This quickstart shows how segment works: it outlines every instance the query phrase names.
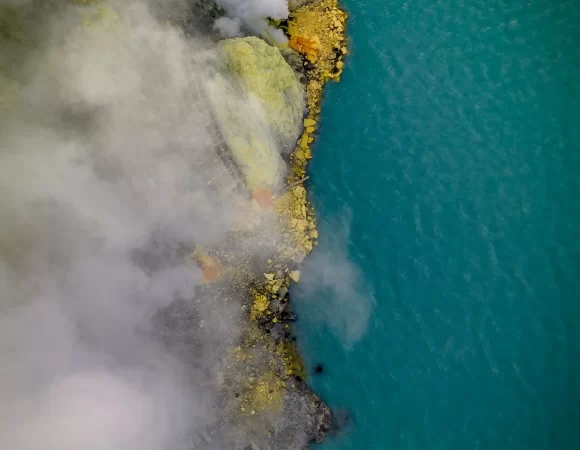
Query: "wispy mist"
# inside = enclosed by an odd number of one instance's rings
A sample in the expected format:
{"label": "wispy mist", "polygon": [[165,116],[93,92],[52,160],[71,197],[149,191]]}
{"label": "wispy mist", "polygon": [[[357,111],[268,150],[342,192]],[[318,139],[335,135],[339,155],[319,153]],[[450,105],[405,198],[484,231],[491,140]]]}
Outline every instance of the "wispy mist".
{"label": "wispy mist", "polygon": [[373,290],[365,282],[363,273],[351,259],[348,252],[348,242],[350,231],[350,214],[344,213],[342,217],[323,224],[319,227],[324,233],[319,246],[304,263],[302,279],[299,288],[303,293],[301,298],[311,303],[308,309],[308,321],[323,324],[330,329],[346,348],[350,348],[365,335],[375,302]]}

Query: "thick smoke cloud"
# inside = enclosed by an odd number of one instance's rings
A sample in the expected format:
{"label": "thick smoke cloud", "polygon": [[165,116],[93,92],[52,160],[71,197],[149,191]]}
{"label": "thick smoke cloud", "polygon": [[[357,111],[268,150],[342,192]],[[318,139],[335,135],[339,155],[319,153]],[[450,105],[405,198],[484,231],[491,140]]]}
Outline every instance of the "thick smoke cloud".
{"label": "thick smoke cloud", "polygon": [[[178,30],[151,17],[146,6],[137,2],[118,2],[116,12],[101,9],[95,17],[72,7],[53,15],[40,14],[38,28],[44,35],[30,47],[0,46],[0,60],[18,61],[18,68],[7,75],[17,81],[18,91],[0,110],[0,360],[0,448],[26,450],[41,448],[49,450],[162,450],[179,447],[187,436],[213,420],[214,393],[205,387],[220,367],[212,349],[226,338],[217,331],[206,331],[207,348],[188,363],[166,348],[158,337],[154,318],[175,300],[194,298],[202,277],[188,255],[194,244],[210,245],[221,240],[236,218],[241,195],[234,180],[214,152],[207,126],[210,115],[206,106],[193,95],[197,81],[205,78],[204,65],[194,59],[206,53],[205,43],[186,39]],[[218,313],[224,329],[234,330],[240,308],[224,308]],[[205,319],[201,308],[199,324]]]}

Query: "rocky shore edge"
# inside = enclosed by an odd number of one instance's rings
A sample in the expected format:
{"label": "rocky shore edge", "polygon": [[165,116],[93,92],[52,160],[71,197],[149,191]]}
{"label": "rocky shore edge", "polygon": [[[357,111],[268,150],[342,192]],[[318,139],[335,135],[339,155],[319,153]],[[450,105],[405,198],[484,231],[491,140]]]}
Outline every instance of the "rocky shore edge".
{"label": "rocky shore edge", "polygon": [[[270,370],[260,370],[260,363],[250,370],[252,382],[239,380],[230,385],[245,386],[233,409],[236,422],[245,416],[255,417],[272,409],[277,410],[283,420],[290,418],[291,427],[303,427],[304,434],[294,431],[291,440],[280,439],[281,432],[276,436],[259,420],[246,422],[243,428],[254,430],[255,435],[266,432],[266,447],[257,445],[247,448],[298,449],[307,448],[310,442],[320,443],[332,430],[340,425],[327,406],[307,385],[307,374],[295,341],[291,323],[296,319],[290,302],[291,285],[300,281],[300,262],[317,244],[318,235],[315,213],[304,184],[308,177],[306,172],[308,161],[312,156],[311,146],[316,138],[316,133],[320,120],[321,105],[324,86],[328,81],[339,81],[344,65],[343,59],[348,53],[345,31],[346,13],[340,9],[337,0],[313,0],[292,9],[288,20],[276,23],[289,37],[289,47],[299,53],[300,58],[296,61],[295,54],[281,51],[292,68],[301,75],[306,89],[307,113],[303,120],[303,131],[288,161],[290,169],[286,182],[286,192],[273,200],[280,227],[291,235],[298,249],[286,248],[267,261],[267,267],[262,278],[251,283],[252,303],[248,308],[249,325],[239,346],[234,347],[230,373],[244,373],[256,358],[256,347],[262,347],[274,357],[269,364]],[[301,416],[293,421],[292,416]]]}

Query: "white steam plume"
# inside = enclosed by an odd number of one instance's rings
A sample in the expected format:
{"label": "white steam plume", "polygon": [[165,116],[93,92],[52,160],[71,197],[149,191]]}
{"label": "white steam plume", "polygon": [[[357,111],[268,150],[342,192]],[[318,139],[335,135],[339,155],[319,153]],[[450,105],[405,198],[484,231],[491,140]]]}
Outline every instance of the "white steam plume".
{"label": "white steam plume", "polygon": [[283,19],[287,18],[289,14],[287,0],[217,0],[217,3],[225,9],[231,16],[243,19],[252,19],[268,17],[277,20]]}
{"label": "white steam plume", "polygon": [[[104,17],[112,22],[105,27],[72,7],[52,16],[39,15],[46,33],[30,53],[14,54],[14,47],[0,45],[0,57],[20,61],[19,70],[9,75],[18,80],[18,94],[6,105],[0,104],[0,381],[0,448],[24,450],[164,450],[178,447],[187,436],[213,420],[214,392],[204,387],[220,368],[213,349],[227,337],[207,331],[195,360],[186,362],[163,346],[152,323],[159,311],[176,299],[191,300],[201,277],[197,268],[179,252],[183,246],[214,243],[223,238],[237,214],[234,205],[240,198],[231,176],[213,151],[213,142],[206,126],[210,117],[206,106],[193,95],[195,79],[204,79],[203,67],[193,63],[192,56],[202,51],[202,43],[188,40],[176,29],[154,19],[140,2],[117,2],[119,14]],[[211,312],[223,322],[219,328],[234,330],[240,305]]]}
{"label": "white steam plume", "polygon": [[287,39],[282,31],[270,26],[265,19],[270,18],[275,20],[279,20],[288,18],[289,13],[287,0],[216,0],[217,4],[224,8],[228,16],[232,21],[217,20],[214,27],[225,37],[242,35],[242,25],[251,33],[258,35],[264,35],[274,40],[279,43],[285,43]]}
{"label": "white steam plume", "polygon": [[242,22],[240,18],[232,18],[224,16],[217,19],[214,23],[213,29],[219,32],[221,36],[226,37],[238,37],[243,35],[241,30]]}

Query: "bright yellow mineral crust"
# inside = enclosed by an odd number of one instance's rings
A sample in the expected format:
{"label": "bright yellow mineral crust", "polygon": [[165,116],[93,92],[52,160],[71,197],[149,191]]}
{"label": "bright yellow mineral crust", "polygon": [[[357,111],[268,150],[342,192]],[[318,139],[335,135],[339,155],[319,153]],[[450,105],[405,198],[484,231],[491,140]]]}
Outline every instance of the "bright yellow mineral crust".
{"label": "bright yellow mineral crust", "polygon": [[304,54],[314,66],[309,72],[308,77],[307,91],[309,115],[314,118],[320,111],[320,101],[323,84],[330,79],[338,80],[342,71],[342,57],[347,53],[344,29],[347,14],[339,9],[337,0],[320,0],[305,5],[297,9],[291,14],[288,24],[288,32],[290,36],[289,46]]}
{"label": "bright yellow mineral crust", "polygon": [[303,122],[303,132],[292,155],[292,164],[289,179],[289,191],[276,200],[276,208],[282,221],[290,225],[290,232],[298,245],[297,249],[283,249],[282,256],[299,261],[317,244],[318,235],[313,208],[307,200],[306,192],[300,181],[304,180],[307,160],[311,158],[311,147],[318,124],[323,86],[329,80],[339,81],[344,65],[343,58],[347,53],[346,42],[344,30],[347,14],[339,9],[337,0],[320,0],[305,5],[292,12],[288,22],[289,46],[304,55],[305,60],[308,115]]}

